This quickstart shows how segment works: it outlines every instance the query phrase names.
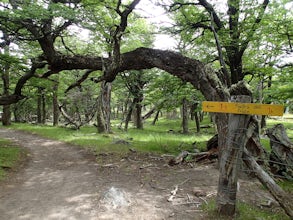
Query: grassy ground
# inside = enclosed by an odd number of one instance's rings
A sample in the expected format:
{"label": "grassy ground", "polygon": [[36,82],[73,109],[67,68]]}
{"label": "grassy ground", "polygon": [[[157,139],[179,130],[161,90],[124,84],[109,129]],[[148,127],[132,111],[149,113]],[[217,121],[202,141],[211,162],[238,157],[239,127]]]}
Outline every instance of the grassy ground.
{"label": "grassy ground", "polygon": [[[138,130],[130,127],[127,133],[116,128],[118,123],[119,122],[112,121],[113,129],[113,134],[106,134],[102,135],[98,134],[95,127],[83,127],[79,130],[74,130],[67,128],[38,125],[22,124],[13,124],[11,127],[15,129],[21,129],[47,137],[90,148],[97,152],[119,152],[127,151],[131,148],[143,152],[167,153],[172,154],[176,154],[182,150],[188,150],[193,151],[194,147],[193,143],[196,142],[196,146],[201,150],[205,150],[206,141],[215,134],[214,128],[204,129],[199,133],[192,132],[186,135],[180,133],[180,121],[176,120],[171,120],[161,119],[154,127],[150,122],[146,122],[144,130]],[[129,142],[129,145],[115,144],[117,140],[125,140]],[[207,119],[204,123],[209,123]]]}
{"label": "grassy ground", "polygon": [[[238,202],[236,208],[237,206],[236,216],[232,219],[235,220],[290,220],[289,216],[285,215],[280,209],[276,210],[262,209],[256,206],[241,202]],[[220,217],[217,212],[216,209],[216,204],[215,200],[211,200],[213,201],[210,201],[202,207],[204,211],[208,214],[207,218],[210,219],[225,220],[229,220],[229,218],[225,217]]]}
{"label": "grassy ground", "polygon": [[8,141],[3,139],[0,139],[0,180],[3,180],[5,177],[8,171],[12,169],[17,165],[19,160],[20,160],[21,154],[21,150],[20,148],[15,146]]}
{"label": "grassy ground", "polygon": [[[11,128],[24,130],[38,134],[43,136],[90,148],[97,152],[117,152],[126,151],[130,148],[134,149],[138,151],[147,152],[177,154],[182,150],[187,150],[192,152],[194,148],[193,142],[200,151],[204,151],[206,148],[206,141],[214,135],[215,131],[214,127],[201,129],[201,133],[195,133],[194,122],[190,122],[190,134],[185,135],[180,133],[181,129],[181,120],[174,120],[160,119],[154,127],[149,120],[146,122],[143,130],[138,130],[130,127],[127,133],[117,128],[120,121],[112,121],[113,134],[98,135],[95,127],[83,127],[78,131],[67,128],[40,125],[20,124],[13,124]],[[269,128],[278,123],[282,123],[286,127],[286,131],[290,139],[293,141],[293,119],[270,118],[266,121]],[[268,151],[270,150],[269,141],[265,136],[261,141],[262,143]],[[128,141],[130,145],[112,144],[115,142],[122,139]],[[201,125],[212,125],[209,119],[205,118]]]}

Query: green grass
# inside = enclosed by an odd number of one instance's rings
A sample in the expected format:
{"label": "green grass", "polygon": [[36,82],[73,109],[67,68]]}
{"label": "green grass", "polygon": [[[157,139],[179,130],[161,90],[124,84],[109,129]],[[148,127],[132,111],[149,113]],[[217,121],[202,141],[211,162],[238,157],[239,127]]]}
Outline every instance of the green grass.
{"label": "green grass", "polygon": [[293,193],[293,182],[289,180],[280,180],[279,182],[278,180],[278,185],[284,190],[289,193]]}
{"label": "green grass", "polygon": [[[151,121],[146,121],[143,130],[138,130],[130,126],[127,133],[116,128],[121,121],[112,121],[113,133],[104,135],[97,134],[96,128],[92,126],[86,126],[77,131],[68,128],[39,125],[21,124],[13,124],[11,128],[25,130],[46,137],[63,141],[92,149],[98,153],[101,152],[127,152],[130,147],[138,151],[147,152],[177,154],[183,150],[193,151],[194,149],[192,143],[196,142],[197,148],[203,152],[206,148],[206,142],[215,132],[215,128],[201,129],[200,133],[195,133],[195,124],[191,120],[189,124],[190,130],[190,134],[185,135],[180,133],[181,129],[181,120],[171,120],[160,118],[155,126],[151,125]],[[289,136],[293,141],[293,119],[284,119],[278,118],[278,120],[271,118],[267,120],[268,127],[272,127],[274,124],[283,123]],[[118,139],[129,140],[131,138],[130,145],[117,145],[112,142]],[[266,149],[270,152],[269,140],[266,138],[262,138],[261,142]],[[201,124],[202,125],[211,125],[210,119],[207,116]]]}
{"label": "green grass", "polygon": [[20,148],[15,146],[8,141],[3,139],[0,139],[0,180],[3,180],[5,177],[7,173],[7,169],[13,169],[16,165],[20,158],[21,153],[21,149]]}
{"label": "green grass", "polygon": [[[236,216],[232,219],[235,220],[290,220],[290,219],[286,214],[279,210],[279,211],[274,210],[274,211],[267,209],[263,209],[254,205],[249,204],[242,202],[237,202],[236,209]],[[207,219],[210,220],[215,220],[213,219],[222,220],[228,220],[230,219],[224,216],[219,216],[219,215],[216,210],[216,203],[214,199],[209,201],[208,202],[208,203],[203,205],[202,208],[207,214]]]}
{"label": "green grass", "polygon": [[[87,126],[83,127],[79,130],[73,130],[68,128],[48,126],[49,125],[35,125],[18,123],[11,126],[11,128],[23,130],[46,137],[59,140],[92,149],[98,153],[103,152],[127,152],[131,148],[143,152],[148,152],[176,154],[184,150],[194,151],[192,143],[196,142],[197,147],[201,150],[205,150],[206,141],[215,133],[213,128],[203,130],[203,132],[198,134],[194,132],[186,135],[180,133],[180,126],[181,122],[178,120],[169,120],[161,119],[154,127],[151,123],[147,121],[143,130],[140,130],[130,127],[127,132],[122,131],[116,128],[115,121],[112,122],[113,128],[113,134],[98,134],[95,127],[91,126]],[[129,140],[130,145],[125,145],[113,144],[117,139]],[[176,132],[168,132],[171,130]]]}

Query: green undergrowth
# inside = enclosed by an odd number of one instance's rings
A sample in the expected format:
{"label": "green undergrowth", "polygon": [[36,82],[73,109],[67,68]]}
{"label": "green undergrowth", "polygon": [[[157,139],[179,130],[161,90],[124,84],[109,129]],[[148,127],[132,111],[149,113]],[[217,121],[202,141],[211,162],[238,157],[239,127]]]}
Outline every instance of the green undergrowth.
{"label": "green undergrowth", "polygon": [[[197,150],[204,151],[206,148],[206,142],[214,133],[214,128],[202,129],[201,133],[196,133],[194,129],[191,128],[189,134],[181,134],[181,124],[180,120],[173,120],[161,119],[155,125],[151,125],[151,122],[147,121],[144,125],[144,130],[139,130],[130,126],[127,132],[117,129],[119,121],[112,121],[112,134],[98,134],[96,128],[93,126],[87,126],[83,127],[79,130],[74,130],[69,128],[59,127],[55,127],[47,125],[36,125],[20,123],[13,124],[10,128],[23,130],[46,137],[59,140],[92,149],[97,153],[106,152],[127,152],[130,148],[142,152],[152,152],[160,154],[177,154],[183,150],[187,150],[193,152],[196,146]],[[116,144],[121,140],[129,141],[129,144]],[[209,123],[208,121],[203,123]]]}
{"label": "green undergrowth", "polygon": [[0,180],[3,180],[5,177],[8,171],[14,168],[17,164],[17,163],[20,159],[21,155],[21,149],[18,147],[9,142],[8,140],[0,139]]}
{"label": "green undergrowth", "polygon": [[277,182],[280,187],[287,192],[293,194],[293,181],[291,180],[280,180]]}
{"label": "green undergrowth", "polygon": [[[214,127],[206,128],[201,129],[200,133],[195,133],[195,122],[190,121],[189,125],[190,129],[190,134],[182,134],[181,129],[181,120],[172,120],[160,118],[156,125],[152,125],[150,120],[145,122],[143,131],[133,128],[130,123],[130,127],[127,132],[118,129],[120,121],[112,121],[112,134],[98,134],[96,128],[93,126],[87,126],[83,127],[79,130],[74,130],[69,128],[59,127],[55,127],[47,125],[36,125],[19,123],[11,125],[11,128],[23,130],[46,137],[63,141],[73,144],[83,146],[92,149],[98,153],[101,152],[127,152],[131,148],[138,151],[145,152],[150,152],[172,154],[176,154],[183,150],[187,150],[193,152],[195,147],[200,151],[206,150],[206,141],[214,135],[215,131]],[[278,123],[284,124],[287,133],[290,139],[293,140],[293,121],[291,118],[290,120],[278,118],[270,118],[266,121],[269,128]],[[261,142],[266,149],[266,150],[270,151],[269,139],[266,137],[262,137]],[[201,124],[202,125],[212,125],[209,118],[207,116]],[[121,144],[116,144],[116,141],[121,139],[129,142],[129,145]]]}
{"label": "green undergrowth", "polygon": [[225,216],[219,216],[219,215],[216,210],[216,203],[214,199],[212,199],[202,206],[202,208],[207,214],[207,220],[238,220],[290,220],[290,219],[281,209],[275,210],[271,210],[267,208],[262,208],[257,205],[248,204],[243,202],[237,202],[236,209],[236,214],[234,218],[229,218]]}

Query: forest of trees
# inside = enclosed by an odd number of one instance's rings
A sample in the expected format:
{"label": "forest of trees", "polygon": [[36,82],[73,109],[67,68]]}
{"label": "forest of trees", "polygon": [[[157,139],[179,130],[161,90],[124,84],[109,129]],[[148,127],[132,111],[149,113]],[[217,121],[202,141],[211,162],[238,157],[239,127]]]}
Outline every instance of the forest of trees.
{"label": "forest of trees", "polygon": [[[188,133],[188,117],[194,118],[199,131],[200,105],[202,100],[217,101],[229,101],[232,96],[243,95],[252,97],[252,101],[258,103],[276,103],[285,105],[287,113],[292,109],[293,89],[292,83],[293,79],[293,44],[292,40],[293,32],[293,3],[288,0],[256,0],[246,1],[238,0],[216,1],[200,0],[196,1],[180,0],[148,0],[163,10],[170,21],[168,25],[151,23],[148,18],[152,13],[146,8],[138,7],[145,1],[135,0],[128,1],[61,0],[1,0],[0,5],[0,60],[2,92],[0,98],[0,103],[3,107],[2,124],[9,125],[11,121],[60,124],[69,125],[77,129],[86,124],[95,125],[100,133],[111,131],[111,119],[120,119],[121,128],[127,130],[130,120],[139,129],[143,129],[143,121],[152,115],[154,124],[161,113],[166,117],[177,117],[179,113],[182,120],[182,132]],[[221,155],[229,146],[226,138],[229,133],[228,114],[215,114],[214,120],[218,133]],[[177,43],[172,50],[154,49],[156,35],[163,33],[170,36]],[[225,199],[218,202],[218,210],[223,213],[227,208]],[[261,117],[260,124],[265,126],[265,117]]]}

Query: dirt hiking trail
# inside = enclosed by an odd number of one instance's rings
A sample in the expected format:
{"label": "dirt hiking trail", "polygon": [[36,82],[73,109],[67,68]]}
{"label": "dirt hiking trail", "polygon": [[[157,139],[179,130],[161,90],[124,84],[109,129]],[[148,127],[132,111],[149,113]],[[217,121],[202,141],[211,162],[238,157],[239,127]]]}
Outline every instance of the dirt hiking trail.
{"label": "dirt hiking trail", "polygon": [[[27,162],[16,172],[11,175],[8,180],[0,184],[0,220],[17,220],[21,219],[28,220],[62,220],[126,219],[137,220],[175,219],[186,220],[206,219],[204,212],[200,208],[200,204],[204,203],[210,198],[216,195],[218,172],[214,164],[204,165],[183,165],[172,167],[168,166],[165,158],[148,154],[141,154],[133,152],[123,156],[109,153],[101,154],[95,156],[83,149],[60,142],[51,140],[35,135],[8,129],[0,129],[0,137],[9,139],[26,149],[28,153]],[[240,198],[256,202],[264,198],[272,199],[266,192],[261,191],[258,183],[250,180],[241,182],[245,187],[240,193]],[[171,190],[175,196],[170,196]]]}

